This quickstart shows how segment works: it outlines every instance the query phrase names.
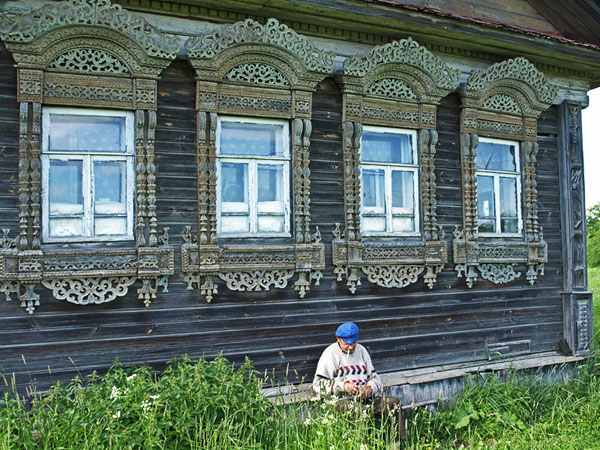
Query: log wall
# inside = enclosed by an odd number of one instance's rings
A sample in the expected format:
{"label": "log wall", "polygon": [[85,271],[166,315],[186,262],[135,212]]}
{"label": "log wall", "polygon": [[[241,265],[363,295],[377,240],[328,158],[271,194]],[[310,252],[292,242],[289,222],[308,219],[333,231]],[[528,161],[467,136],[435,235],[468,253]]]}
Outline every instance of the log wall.
{"label": "log wall", "polygon": [[[292,285],[285,289],[253,293],[231,292],[222,285],[212,304],[205,303],[198,290],[188,291],[182,279],[179,249],[182,242],[181,235],[186,225],[196,226],[196,213],[194,76],[186,61],[176,60],[163,74],[159,83],[158,124],[156,133],[157,205],[159,227],[170,227],[176,262],[175,275],[171,277],[168,294],[161,293],[148,309],[136,297],[137,284],[131,287],[128,296],[103,305],[79,306],[53,299],[47,289],[39,287],[41,306],[30,316],[15,302],[0,301],[0,371],[14,376],[21,393],[29,382],[44,391],[54,382],[96,370],[102,372],[118,357],[123,363],[150,364],[159,371],[169,359],[185,354],[195,358],[223,355],[237,363],[249,356],[259,371],[270,370],[280,379],[286,372],[311,379],[321,351],[334,339],[333,334],[339,322],[354,320],[361,328],[360,340],[370,350],[377,371],[383,372],[484,359],[486,343],[529,340],[531,353],[556,350],[562,337],[560,200],[557,155],[558,108],[552,107],[541,116],[538,129],[540,147],[538,173],[539,217],[550,252],[545,274],[531,287],[524,275],[508,285],[496,285],[479,279],[471,290],[455,274],[452,263],[447,264],[431,291],[420,281],[403,289],[383,289],[364,281],[355,295],[349,293],[344,281],[336,284],[331,261],[331,241],[335,222],[343,222],[341,118],[341,94],[333,78],[322,81],[314,94],[311,145],[311,212],[313,225],[319,226],[325,244],[327,265],[320,286],[311,288],[303,300],[298,299]],[[17,229],[18,137],[18,109],[16,99],[16,72],[9,52],[2,45],[0,55],[0,228]],[[459,144],[460,100],[456,93],[444,98],[438,112],[439,143],[436,164],[438,192],[438,218],[450,247],[454,225],[462,225]]]}

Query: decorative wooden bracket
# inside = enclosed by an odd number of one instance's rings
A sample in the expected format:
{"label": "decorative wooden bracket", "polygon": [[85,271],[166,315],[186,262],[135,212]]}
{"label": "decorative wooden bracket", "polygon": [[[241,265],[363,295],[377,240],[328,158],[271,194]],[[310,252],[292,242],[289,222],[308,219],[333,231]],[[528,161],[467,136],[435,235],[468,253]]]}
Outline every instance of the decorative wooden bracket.
{"label": "decorative wooden bracket", "polygon": [[313,282],[318,286],[325,266],[324,248],[318,228],[310,243],[275,246],[252,246],[248,245],[219,247],[208,245],[200,245],[191,233],[191,227],[187,226],[183,237],[184,243],[181,250],[182,258],[182,269],[189,291],[195,283],[208,303],[211,302],[218,289],[213,280],[217,277],[225,282],[228,289],[238,291],[260,291],[286,287],[290,278],[297,272],[298,278],[293,287],[303,299]]}
{"label": "decorative wooden bracket", "polygon": [[142,281],[142,286],[138,291],[138,298],[144,301],[145,306],[149,306],[159,287],[168,293],[168,277],[174,273],[174,250],[168,243],[168,229],[164,229],[164,234],[161,238],[161,245],[153,248],[105,249],[89,252],[85,250],[21,251],[17,250],[17,240],[9,238],[9,230],[4,228],[0,251],[0,291],[4,293],[7,301],[12,301],[14,294],[21,302],[21,306],[31,314],[39,304],[39,295],[35,291],[36,286],[42,285],[51,290],[55,298],[81,305],[106,303],[127,294],[130,285],[137,281]]}

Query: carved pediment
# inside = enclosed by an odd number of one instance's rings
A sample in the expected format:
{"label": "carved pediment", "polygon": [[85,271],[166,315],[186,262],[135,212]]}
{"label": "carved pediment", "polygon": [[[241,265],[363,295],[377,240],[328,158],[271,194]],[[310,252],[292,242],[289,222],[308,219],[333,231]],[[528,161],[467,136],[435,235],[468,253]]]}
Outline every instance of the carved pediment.
{"label": "carved pediment", "polygon": [[284,24],[280,24],[277,19],[271,18],[263,25],[251,19],[224,26],[216,32],[190,38],[185,44],[191,59],[214,59],[227,50],[243,44],[259,44],[279,49],[293,56],[302,62],[307,70],[325,74],[331,73],[333,69],[334,57],[333,53],[318,49],[304,36],[300,35]]}
{"label": "carved pediment", "polygon": [[29,43],[43,37],[60,28],[78,26],[108,28],[128,37],[135,43],[143,48],[149,56],[170,59],[174,58],[180,46],[177,38],[166,34],[159,31],[140,16],[125,10],[119,5],[113,4],[108,0],[68,0],[58,3],[54,3],[20,16],[0,15],[0,38],[6,42],[15,43]]}
{"label": "carved pediment", "polygon": [[493,65],[484,71],[474,72],[469,78],[466,85],[466,91],[485,91],[491,89],[493,85],[503,81],[510,80],[517,89],[520,84],[526,85],[533,94],[535,94],[536,101],[547,105],[542,110],[546,109],[553,101],[559,89],[548,82],[542,72],[538,71],[535,66],[524,57],[517,57],[519,58],[510,59]]}
{"label": "carved pediment", "polygon": [[460,71],[456,69],[451,69],[439,58],[410,38],[403,40],[395,41],[385,45],[376,47],[369,52],[349,59],[344,62],[344,75],[363,77],[381,65],[396,63],[413,67],[426,74],[430,77],[436,87],[440,89],[450,91],[454,90],[459,81]]}
{"label": "carved pediment", "polygon": [[490,109],[502,113],[533,117],[537,117],[551,105],[558,92],[558,87],[548,82],[543,73],[537,70],[535,66],[522,56],[495,64],[483,71],[473,72],[461,90],[465,107],[472,108]]}

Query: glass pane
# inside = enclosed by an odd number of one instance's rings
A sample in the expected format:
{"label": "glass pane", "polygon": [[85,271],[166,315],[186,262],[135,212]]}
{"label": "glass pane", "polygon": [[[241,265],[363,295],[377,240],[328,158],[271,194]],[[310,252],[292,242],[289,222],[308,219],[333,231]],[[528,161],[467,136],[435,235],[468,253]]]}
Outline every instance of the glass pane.
{"label": "glass pane", "polygon": [[484,142],[480,142],[477,148],[476,165],[477,169],[492,170],[517,172],[516,153],[517,147],[512,144],[507,144]]}
{"label": "glass pane", "polygon": [[258,216],[258,232],[284,232],[284,216]]}
{"label": "glass pane", "polygon": [[500,177],[500,201],[501,217],[517,218],[517,187],[515,178]]}
{"label": "glass pane", "polygon": [[284,124],[249,123],[221,121],[220,148],[220,154],[232,155],[269,156],[283,156],[284,148]]}
{"label": "glass pane", "polygon": [[494,186],[493,177],[477,175],[477,186],[478,208],[478,214],[479,218],[491,218],[495,217],[494,190]]}
{"label": "glass pane", "polygon": [[385,179],[384,170],[362,170],[363,206],[367,208],[380,208],[384,211],[384,177]]}
{"label": "glass pane", "polygon": [[414,217],[398,216],[392,216],[392,231],[397,232],[414,232],[415,230]]}
{"label": "glass pane", "polygon": [[413,172],[399,171],[392,171],[392,207],[406,209],[413,213],[414,207],[414,193]]}
{"label": "glass pane", "polygon": [[249,220],[248,216],[243,216],[221,216],[221,232],[225,233],[240,232],[249,232]]}
{"label": "glass pane", "polygon": [[414,164],[413,158],[412,137],[408,134],[368,132],[368,131],[363,134],[361,148],[361,157],[362,161],[375,162],[391,163]]}
{"label": "glass pane", "polygon": [[50,215],[59,215],[83,214],[82,181],[82,166],[83,162],[79,160],[62,161],[58,160],[50,160],[49,175],[49,189]]}
{"label": "glass pane", "polygon": [[125,217],[95,217],[95,235],[127,235],[127,222]]}
{"label": "glass pane", "polygon": [[53,237],[68,237],[83,236],[83,220],[80,218],[57,218],[49,220],[50,236]]}
{"label": "glass pane", "polygon": [[50,123],[49,149],[56,151],[92,151],[115,152],[125,152],[125,117],[92,116],[84,115],[50,114]]}
{"label": "glass pane", "polygon": [[501,221],[502,232],[505,233],[517,233],[519,232],[518,227],[518,220],[516,219],[506,219],[502,218]]}
{"label": "glass pane", "polygon": [[247,189],[248,185],[248,164],[226,163],[222,163],[221,168],[221,193],[222,203],[237,203],[248,204],[248,193]]}
{"label": "glass pane", "polygon": [[375,232],[386,232],[386,221],[385,217],[379,217],[363,216],[362,221],[363,231],[364,233]]}
{"label": "glass pane", "polygon": [[493,219],[482,219],[480,218],[478,222],[478,231],[481,233],[493,233],[496,231],[495,228],[495,220]]}
{"label": "glass pane", "polygon": [[258,202],[283,202],[283,167],[280,165],[258,165]]}
{"label": "glass pane", "polygon": [[[100,214],[126,214],[126,165],[125,161],[94,161],[94,189],[95,213]],[[122,233],[110,233],[113,234],[124,234]]]}

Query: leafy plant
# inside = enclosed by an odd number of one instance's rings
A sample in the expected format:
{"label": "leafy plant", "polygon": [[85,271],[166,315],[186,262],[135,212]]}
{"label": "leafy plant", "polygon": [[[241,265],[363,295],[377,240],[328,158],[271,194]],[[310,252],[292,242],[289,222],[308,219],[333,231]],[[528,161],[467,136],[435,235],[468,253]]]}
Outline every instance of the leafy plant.
{"label": "leafy plant", "polygon": [[597,204],[589,209],[586,216],[587,234],[588,264],[591,267],[600,267],[600,204]]}

